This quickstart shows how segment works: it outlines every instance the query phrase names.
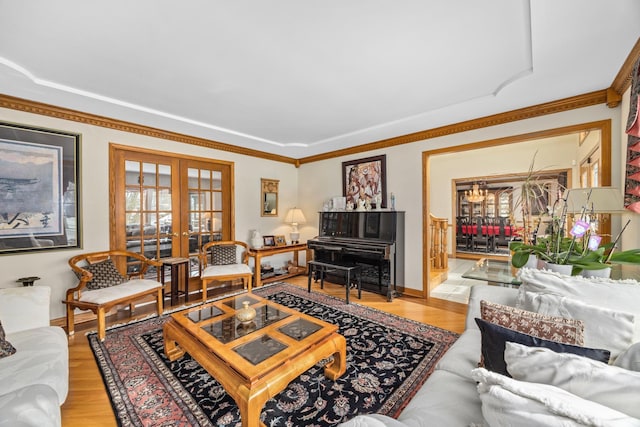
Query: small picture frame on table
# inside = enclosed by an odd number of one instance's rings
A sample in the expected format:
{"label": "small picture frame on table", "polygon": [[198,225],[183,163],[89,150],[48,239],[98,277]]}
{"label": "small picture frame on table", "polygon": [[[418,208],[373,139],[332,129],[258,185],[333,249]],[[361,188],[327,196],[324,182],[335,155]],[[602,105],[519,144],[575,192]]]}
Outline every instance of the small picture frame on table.
{"label": "small picture frame on table", "polygon": [[275,239],[273,235],[264,235],[263,238],[264,246],[275,246]]}
{"label": "small picture frame on table", "polygon": [[275,246],[285,246],[286,244],[286,239],[284,235],[276,235],[275,238]]}

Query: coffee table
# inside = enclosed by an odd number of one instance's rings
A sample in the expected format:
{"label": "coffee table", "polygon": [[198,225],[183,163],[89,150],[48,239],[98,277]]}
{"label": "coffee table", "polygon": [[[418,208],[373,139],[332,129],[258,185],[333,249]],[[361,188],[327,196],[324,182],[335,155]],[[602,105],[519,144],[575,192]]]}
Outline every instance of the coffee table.
{"label": "coffee table", "polygon": [[[172,361],[181,357],[186,351],[218,381],[238,405],[243,427],[265,426],[260,421],[260,414],[266,401],[285,389],[290,382],[321,360],[333,356],[333,360],[325,365],[324,374],[333,381],[346,371],[346,339],[337,332],[337,326],[312,317],[260,297],[251,293],[247,293],[205,304],[172,314],[163,327],[165,355]],[[236,310],[242,308],[242,301],[248,301],[258,314],[250,324],[242,324],[235,318]]]}

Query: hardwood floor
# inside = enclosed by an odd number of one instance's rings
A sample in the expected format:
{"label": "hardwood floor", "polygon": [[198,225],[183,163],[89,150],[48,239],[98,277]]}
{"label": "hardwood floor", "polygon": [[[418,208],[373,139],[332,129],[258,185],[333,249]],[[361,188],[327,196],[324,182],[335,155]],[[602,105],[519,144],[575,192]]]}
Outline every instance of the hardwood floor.
{"label": "hardwood floor", "polygon": [[[69,394],[65,403],[62,407],[62,423],[64,427],[79,427],[100,426],[109,427],[117,425],[105,387],[85,334],[96,328],[95,321],[76,325],[75,335],[69,338],[69,363],[70,369]],[[417,321],[461,333],[464,329],[465,306],[440,300],[428,303],[418,298],[404,296],[397,298],[391,303],[387,302],[385,296],[362,291],[362,300],[358,300],[356,295],[352,290],[351,301]],[[325,282],[324,290],[319,289],[319,284],[313,284],[313,290],[344,299],[344,287]],[[287,282],[306,288],[307,283],[306,275],[287,279]],[[129,321],[129,317],[125,318],[120,313],[108,318],[107,325]],[[136,317],[146,316],[145,309],[136,311]]]}

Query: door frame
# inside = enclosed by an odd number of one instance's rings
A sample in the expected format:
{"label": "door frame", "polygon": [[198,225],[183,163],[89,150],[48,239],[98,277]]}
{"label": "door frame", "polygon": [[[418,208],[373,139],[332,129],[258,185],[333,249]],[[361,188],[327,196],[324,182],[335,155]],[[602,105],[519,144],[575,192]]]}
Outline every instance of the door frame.
{"label": "door frame", "polygon": [[431,271],[429,259],[430,249],[430,193],[429,189],[430,163],[431,157],[439,154],[452,153],[511,144],[516,144],[522,142],[596,129],[601,131],[600,147],[601,151],[601,186],[610,186],[612,181],[611,171],[612,157],[611,153],[612,141],[612,122],[610,118],[605,120],[596,121],[550,129],[523,134],[447,147],[422,152],[422,194],[423,198],[422,213],[423,220],[422,245],[423,274],[422,281],[422,291],[414,291],[412,295],[428,300],[430,299],[430,275]]}

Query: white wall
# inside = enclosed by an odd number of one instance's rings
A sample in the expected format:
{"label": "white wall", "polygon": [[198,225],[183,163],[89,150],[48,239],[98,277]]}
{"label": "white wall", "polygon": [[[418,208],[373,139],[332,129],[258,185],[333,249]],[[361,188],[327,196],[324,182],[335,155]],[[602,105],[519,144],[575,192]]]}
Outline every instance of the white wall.
{"label": "white wall", "polygon": [[[149,137],[7,109],[0,109],[0,120],[82,134],[81,153],[81,177],[80,181],[83,245],[82,250],[61,250],[0,255],[0,288],[19,286],[14,280],[27,276],[37,276],[41,278],[36,284],[50,286],[52,291],[51,318],[59,318],[65,316],[65,308],[61,302],[67,289],[76,285],[77,281],[66,262],[75,254],[109,249],[109,161],[108,148],[110,142],[169,152],[174,152],[200,157],[235,162],[235,239],[249,241],[249,229],[259,229],[262,234],[289,234],[290,226],[282,223],[287,209],[296,205],[298,194],[298,170],[293,165]],[[260,181],[261,177],[280,180],[279,217],[260,217]]]}
{"label": "white wall", "polygon": [[[421,291],[423,287],[422,276],[422,152],[449,146],[477,142],[589,122],[612,119],[612,164],[613,186],[620,186],[620,154],[620,107],[611,109],[602,104],[581,109],[470,131],[369,152],[316,162],[302,165],[299,174],[299,200],[305,212],[313,213],[314,228],[309,224],[302,229],[304,239],[317,235],[317,213],[322,207],[323,201],[333,196],[342,195],[341,164],[344,161],[383,154],[387,155],[387,193],[394,192],[396,196],[396,209],[406,212],[405,275],[405,287]],[[487,175],[496,169],[492,168],[483,172],[479,169],[470,175]],[[449,183],[442,189],[450,197],[451,188]],[[527,159],[531,159],[532,152],[527,151],[522,154]],[[548,149],[551,157],[556,155],[555,147]],[[442,205],[432,205],[432,209],[442,210]],[[450,202],[444,202],[446,209],[452,208]],[[478,158],[477,163],[482,164],[486,159]]]}

